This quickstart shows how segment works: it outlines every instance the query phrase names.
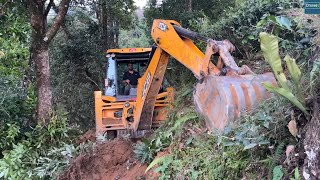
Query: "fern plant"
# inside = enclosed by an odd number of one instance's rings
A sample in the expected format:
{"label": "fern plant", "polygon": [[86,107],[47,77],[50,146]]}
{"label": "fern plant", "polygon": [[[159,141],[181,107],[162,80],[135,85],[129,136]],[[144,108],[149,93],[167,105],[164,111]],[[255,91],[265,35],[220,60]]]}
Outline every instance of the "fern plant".
{"label": "fern plant", "polygon": [[[304,93],[301,87],[300,81],[301,79],[301,72],[299,68],[294,59],[287,55],[284,59],[286,63],[290,75],[294,85],[290,87],[290,83],[287,79],[283,71],[281,64],[281,59],[279,54],[278,39],[276,36],[269,34],[265,32],[260,33],[261,47],[265,60],[270,64],[276,78],[279,84],[279,87],[275,87],[268,83],[263,83],[263,86],[268,90],[274,93],[284,97],[290,101],[294,105],[306,114],[308,114],[305,105]],[[293,92],[293,86],[296,92],[296,93]]]}

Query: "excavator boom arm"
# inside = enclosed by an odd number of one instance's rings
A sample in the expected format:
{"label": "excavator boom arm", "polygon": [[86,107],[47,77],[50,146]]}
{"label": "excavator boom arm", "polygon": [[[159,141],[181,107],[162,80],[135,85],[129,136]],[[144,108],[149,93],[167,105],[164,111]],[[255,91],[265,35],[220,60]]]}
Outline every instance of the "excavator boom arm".
{"label": "excavator boom arm", "polygon": [[[164,77],[170,55],[172,56],[193,72],[195,76],[199,79],[204,75],[208,73],[208,67],[211,67],[211,72],[218,75],[221,71],[209,61],[212,53],[203,54],[194,44],[189,38],[184,38],[179,35],[175,29],[180,25],[176,21],[166,20],[154,20],[152,31],[152,37],[158,45],[151,59],[145,74],[139,79],[137,97],[134,112],[134,121],[131,127],[135,130],[147,130],[151,128],[155,101]],[[202,38],[194,33],[192,37],[198,38]],[[185,37],[189,31],[185,31]],[[180,32],[185,29],[180,28]],[[203,61],[207,60],[207,62]]]}
{"label": "excavator boom arm", "polygon": [[[210,57],[215,52],[206,52],[206,54],[200,51],[190,38],[183,37],[183,34],[179,35],[178,32],[183,32],[174,30],[178,28],[181,30],[184,30],[177,21],[169,20],[160,20],[158,19],[154,20],[151,32],[152,37],[157,46],[168,53],[187,68],[192,71],[196,78],[199,79],[208,74],[208,67],[210,67],[210,72],[217,75],[221,72],[217,67],[210,62]],[[195,38],[199,38],[196,33],[190,31],[189,35]],[[200,38],[200,39],[204,40],[206,38]],[[189,32],[183,31],[186,32],[185,35]]]}
{"label": "excavator boom arm", "polygon": [[200,51],[191,39],[198,39],[204,41],[208,41],[209,39],[198,35],[198,34],[183,28],[176,21],[168,20],[154,20],[152,31],[152,36],[157,45],[157,47],[154,53],[144,76],[139,79],[138,87],[137,98],[134,110],[134,121],[132,125],[134,130],[147,130],[151,128],[155,101],[160,88],[170,55],[172,56],[187,68],[192,71],[196,78],[200,79],[209,73],[216,75],[220,75],[220,71],[210,60],[211,56],[214,52],[209,42],[205,55]]}

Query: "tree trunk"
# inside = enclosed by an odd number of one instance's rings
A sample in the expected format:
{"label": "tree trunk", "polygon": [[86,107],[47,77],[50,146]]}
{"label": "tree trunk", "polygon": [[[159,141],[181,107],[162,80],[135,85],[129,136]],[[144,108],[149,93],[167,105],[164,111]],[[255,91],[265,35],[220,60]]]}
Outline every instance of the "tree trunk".
{"label": "tree trunk", "polygon": [[36,73],[37,98],[37,111],[36,113],[38,121],[43,121],[48,122],[52,108],[52,91],[50,79],[50,69],[49,62],[48,45],[44,43],[39,43],[40,47],[34,50],[32,57],[35,63]]}
{"label": "tree trunk", "polygon": [[54,4],[54,0],[50,0],[49,4],[46,7],[45,2],[47,1],[39,0],[29,0],[28,3],[30,9],[31,19],[32,33],[31,56],[31,60],[34,61],[36,73],[37,105],[36,114],[38,122],[48,122],[50,119],[50,115],[52,108],[52,92],[50,78],[50,68],[48,50],[49,44],[56,34],[64,20],[66,14],[69,6],[70,0],[62,0],[60,3],[57,14],[49,30],[47,24],[47,17],[50,10]]}
{"label": "tree trunk", "polygon": [[311,120],[306,127],[306,132],[304,142],[304,147],[306,155],[305,162],[303,170],[303,175],[306,180],[311,180],[320,179],[320,127],[320,113],[318,101],[317,103],[315,99],[313,110],[313,116]]}

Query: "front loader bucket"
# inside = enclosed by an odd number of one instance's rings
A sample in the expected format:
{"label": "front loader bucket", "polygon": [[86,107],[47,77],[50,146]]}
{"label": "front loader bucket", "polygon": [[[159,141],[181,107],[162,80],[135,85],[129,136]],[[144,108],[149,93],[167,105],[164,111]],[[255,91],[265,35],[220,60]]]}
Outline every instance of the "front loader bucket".
{"label": "front loader bucket", "polygon": [[210,75],[204,78],[203,82],[197,84],[194,91],[194,101],[198,112],[203,115],[206,121],[207,126],[210,131],[217,132],[215,131],[221,132],[229,123],[234,121],[240,116],[240,112],[245,111],[249,111],[256,107],[257,103],[262,100],[266,99],[272,95],[264,89],[261,82],[268,82],[276,86],[276,81],[272,73],[268,73],[261,75],[218,76],[217,76]]}

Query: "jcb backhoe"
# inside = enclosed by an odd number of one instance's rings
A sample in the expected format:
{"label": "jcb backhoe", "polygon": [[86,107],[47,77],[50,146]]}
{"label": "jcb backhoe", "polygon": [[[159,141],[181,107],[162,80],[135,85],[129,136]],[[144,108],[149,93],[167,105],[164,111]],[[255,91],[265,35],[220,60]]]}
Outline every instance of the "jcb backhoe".
{"label": "jcb backhoe", "polygon": [[[240,112],[244,110],[251,110],[256,103],[271,96],[263,87],[261,83],[266,82],[277,84],[272,73],[268,73],[260,75],[254,74],[248,66],[238,67],[230,53],[236,48],[227,40],[222,41],[218,41],[203,37],[196,33],[186,29],[182,28],[178,22],[171,20],[164,20],[156,19],[153,23],[151,34],[156,45],[152,48],[137,48],[111,49],[107,51],[108,64],[106,72],[107,76],[105,83],[105,91],[103,96],[101,91],[95,91],[96,134],[98,135],[106,133],[111,136],[126,134],[133,136],[142,136],[145,131],[158,126],[164,121],[173,100],[173,88],[167,88],[165,92],[159,93],[160,88],[165,74],[170,56],[177,60],[194,74],[198,81],[193,94],[197,112],[205,118],[208,129],[212,131],[220,130],[240,116]],[[144,68],[146,69],[143,75],[138,81],[137,89],[128,95],[121,95],[121,81],[118,80],[118,75],[121,71],[121,64],[134,63],[139,72]],[[202,53],[192,41],[197,40],[205,41],[207,45],[205,53]],[[214,54],[218,56],[216,65],[210,60]]]}

